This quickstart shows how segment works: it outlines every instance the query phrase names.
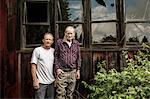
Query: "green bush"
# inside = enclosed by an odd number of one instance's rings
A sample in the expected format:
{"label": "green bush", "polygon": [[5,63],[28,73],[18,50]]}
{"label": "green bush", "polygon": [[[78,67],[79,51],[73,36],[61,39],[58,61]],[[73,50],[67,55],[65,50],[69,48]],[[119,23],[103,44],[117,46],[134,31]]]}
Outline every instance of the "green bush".
{"label": "green bush", "polygon": [[97,65],[99,69],[94,78],[94,83],[92,83],[90,84],[83,81],[83,83],[85,86],[87,88],[91,90],[90,99],[150,99],[150,57],[149,46],[148,46],[145,44],[143,44],[143,48],[142,50],[138,50],[134,56],[134,58],[129,58],[128,56],[128,52],[126,51],[122,52],[125,57],[127,66],[124,68],[123,68],[121,72],[118,72],[114,69],[112,69],[107,72],[104,68],[106,66],[106,62],[105,61],[101,62],[100,61]]}

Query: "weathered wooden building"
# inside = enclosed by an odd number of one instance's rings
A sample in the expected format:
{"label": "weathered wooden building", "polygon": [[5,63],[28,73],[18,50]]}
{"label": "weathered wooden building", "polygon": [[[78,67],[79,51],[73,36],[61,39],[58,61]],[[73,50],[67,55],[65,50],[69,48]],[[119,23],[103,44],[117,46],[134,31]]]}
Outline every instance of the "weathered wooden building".
{"label": "weathered wooden building", "polygon": [[122,65],[123,67],[123,59],[121,53],[122,50],[128,50],[133,51],[137,49],[142,42],[150,43],[150,0],[0,0],[0,98],[33,98],[32,82],[30,72],[30,59],[33,48],[41,44],[41,34],[45,32],[51,32],[55,36],[55,40],[58,38],[62,38],[64,29],[68,25],[73,25],[76,29],[76,39],[78,39],[81,45],[82,58],[81,79],[87,81],[93,78],[96,71],[96,63],[101,60],[107,60],[107,69],[115,68],[119,70]]}

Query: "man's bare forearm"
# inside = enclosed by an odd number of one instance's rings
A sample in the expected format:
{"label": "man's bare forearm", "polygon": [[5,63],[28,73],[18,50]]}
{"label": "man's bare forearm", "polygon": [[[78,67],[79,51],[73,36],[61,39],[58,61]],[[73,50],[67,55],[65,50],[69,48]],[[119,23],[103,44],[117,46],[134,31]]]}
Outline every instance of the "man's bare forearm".
{"label": "man's bare forearm", "polygon": [[36,73],[36,64],[31,64],[31,73],[33,81],[36,81],[37,80]]}

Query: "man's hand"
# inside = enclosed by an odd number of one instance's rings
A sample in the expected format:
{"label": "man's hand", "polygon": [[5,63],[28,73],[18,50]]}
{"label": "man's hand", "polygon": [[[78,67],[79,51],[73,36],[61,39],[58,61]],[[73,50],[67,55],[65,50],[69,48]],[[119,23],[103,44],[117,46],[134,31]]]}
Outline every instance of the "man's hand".
{"label": "man's hand", "polygon": [[39,89],[40,85],[39,87],[39,83],[38,79],[33,81],[33,85],[34,89]]}
{"label": "man's hand", "polygon": [[80,70],[77,70],[76,75],[76,79],[80,79]]}
{"label": "man's hand", "polygon": [[61,69],[57,69],[56,72],[57,78],[61,73],[65,72]]}
{"label": "man's hand", "polygon": [[32,63],[34,64],[31,64],[31,72],[33,81],[33,85],[34,89],[39,89],[39,81],[36,76],[36,64]]}

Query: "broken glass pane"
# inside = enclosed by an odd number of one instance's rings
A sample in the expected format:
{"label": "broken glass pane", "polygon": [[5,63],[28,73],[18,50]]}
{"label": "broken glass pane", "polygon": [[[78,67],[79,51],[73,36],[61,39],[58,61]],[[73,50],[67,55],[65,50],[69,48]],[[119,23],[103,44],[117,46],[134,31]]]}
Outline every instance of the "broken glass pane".
{"label": "broken glass pane", "polygon": [[139,19],[150,20],[150,0],[125,0],[125,6],[126,20],[137,19]]}
{"label": "broken glass pane", "polygon": [[116,11],[115,0],[91,0],[91,15],[92,21],[107,20],[117,19],[116,18]]}

